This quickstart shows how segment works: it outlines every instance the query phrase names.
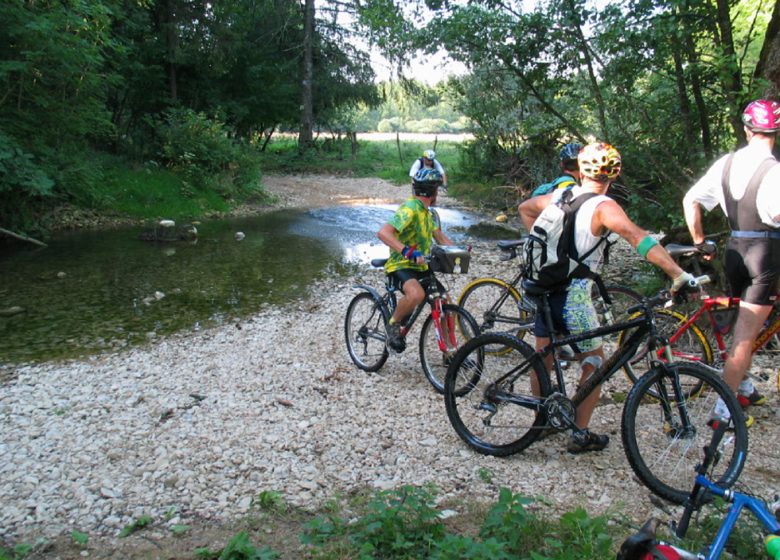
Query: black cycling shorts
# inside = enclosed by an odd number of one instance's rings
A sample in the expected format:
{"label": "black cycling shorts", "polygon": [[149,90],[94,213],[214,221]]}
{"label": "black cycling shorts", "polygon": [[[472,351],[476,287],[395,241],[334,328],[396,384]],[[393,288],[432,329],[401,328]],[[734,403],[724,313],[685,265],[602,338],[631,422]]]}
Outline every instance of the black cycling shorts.
{"label": "black cycling shorts", "polygon": [[724,262],[725,273],[732,297],[739,297],[742,301],[759,305],[772,305],[776,298],[776,286],[780,272],[780,241],[772,239],[730,238],[726,247]]}
{"label": "black cycling shorts", "polygon": [[[393,287],[403,292],[403,286],[405,282],[411,279],[415,279],[418,280],[425,290],[431,277],[430,273],[427,271],[422,271],[411,269],[399,269],[387,275]],[[440,292],[445,293],[446,291],[442,284],[437,280],[436,281]]]}

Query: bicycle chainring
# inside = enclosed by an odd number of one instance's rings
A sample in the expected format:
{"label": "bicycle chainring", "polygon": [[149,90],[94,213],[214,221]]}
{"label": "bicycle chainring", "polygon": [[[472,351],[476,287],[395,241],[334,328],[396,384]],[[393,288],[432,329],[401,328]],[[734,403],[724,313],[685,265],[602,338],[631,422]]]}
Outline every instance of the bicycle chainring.
{"label": "bicycle chainring", "polygon": [[574,425],[576,409],[571,400],[561,393],[553,393],[545,399],[544,406],[549,425],[557,429],[563,429],[568,428]]}

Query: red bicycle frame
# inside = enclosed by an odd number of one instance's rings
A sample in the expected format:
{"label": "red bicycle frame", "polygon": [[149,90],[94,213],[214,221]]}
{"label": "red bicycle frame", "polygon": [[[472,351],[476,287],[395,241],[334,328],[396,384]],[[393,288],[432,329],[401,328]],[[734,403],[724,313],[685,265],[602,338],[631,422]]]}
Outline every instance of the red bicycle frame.
{"label": "red bicycle frame", "polygon": [[[675,348],[674,344],[690,326],[698,321],[706,311],[717,345],[717,349],[720,359],[724,362],[728,357],[728,350],[724,341],[722,329],[717,324],[712,312],[722,310],[738,308],[741,299],[724,296],[707,296],[702,299],[702,306],[680,326],[670,340],[673,356],[690,361],[701,361],[698,356],[689,355]],[[775,313],[771,323],[763,327],[753,344],[752,353],[758,352],[780,329],[780,313]]]}

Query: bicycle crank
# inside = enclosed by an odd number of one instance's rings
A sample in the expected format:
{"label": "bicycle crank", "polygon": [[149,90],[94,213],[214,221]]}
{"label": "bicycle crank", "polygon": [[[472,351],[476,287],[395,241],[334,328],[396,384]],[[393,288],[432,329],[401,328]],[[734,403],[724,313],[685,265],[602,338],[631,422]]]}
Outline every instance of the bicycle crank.
{"label": "bicycle crank", "polygon": [[546,413],[549,425],[557,429],[569,428],[575,426],[575,407],[571,400],[561,393],[553,393],[545,399],[544,405],[544,409]]}

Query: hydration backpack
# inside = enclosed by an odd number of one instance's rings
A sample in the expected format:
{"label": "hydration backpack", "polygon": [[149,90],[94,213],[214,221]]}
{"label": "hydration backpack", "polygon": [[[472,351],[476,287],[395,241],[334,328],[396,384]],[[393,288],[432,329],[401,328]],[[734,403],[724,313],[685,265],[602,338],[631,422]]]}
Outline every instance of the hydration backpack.
{"label": "hydration backpack", "polygon": [[577,185],[576,181],[573,177],[566,175],[562,175],[554,180],[553,182],[547,183],[540,185],[531,193],[531,197],[547,194],[559,188],[571,188]]}
{"label": "hydration backpack", "polygon": [[574,237],[576,213],[585,202],[598,194],[594,193],[585,193],[573,199],[572,190],[566,189],[558,201],[547,206],[537,218],[524,245],[524,276],[541,287],[551,289],[565,287],[572,278],[593,278],[600,285],[599,278],[584,262],[599,246],[607,237],[602,237],[600,241],[584,255],[578,255]]}

